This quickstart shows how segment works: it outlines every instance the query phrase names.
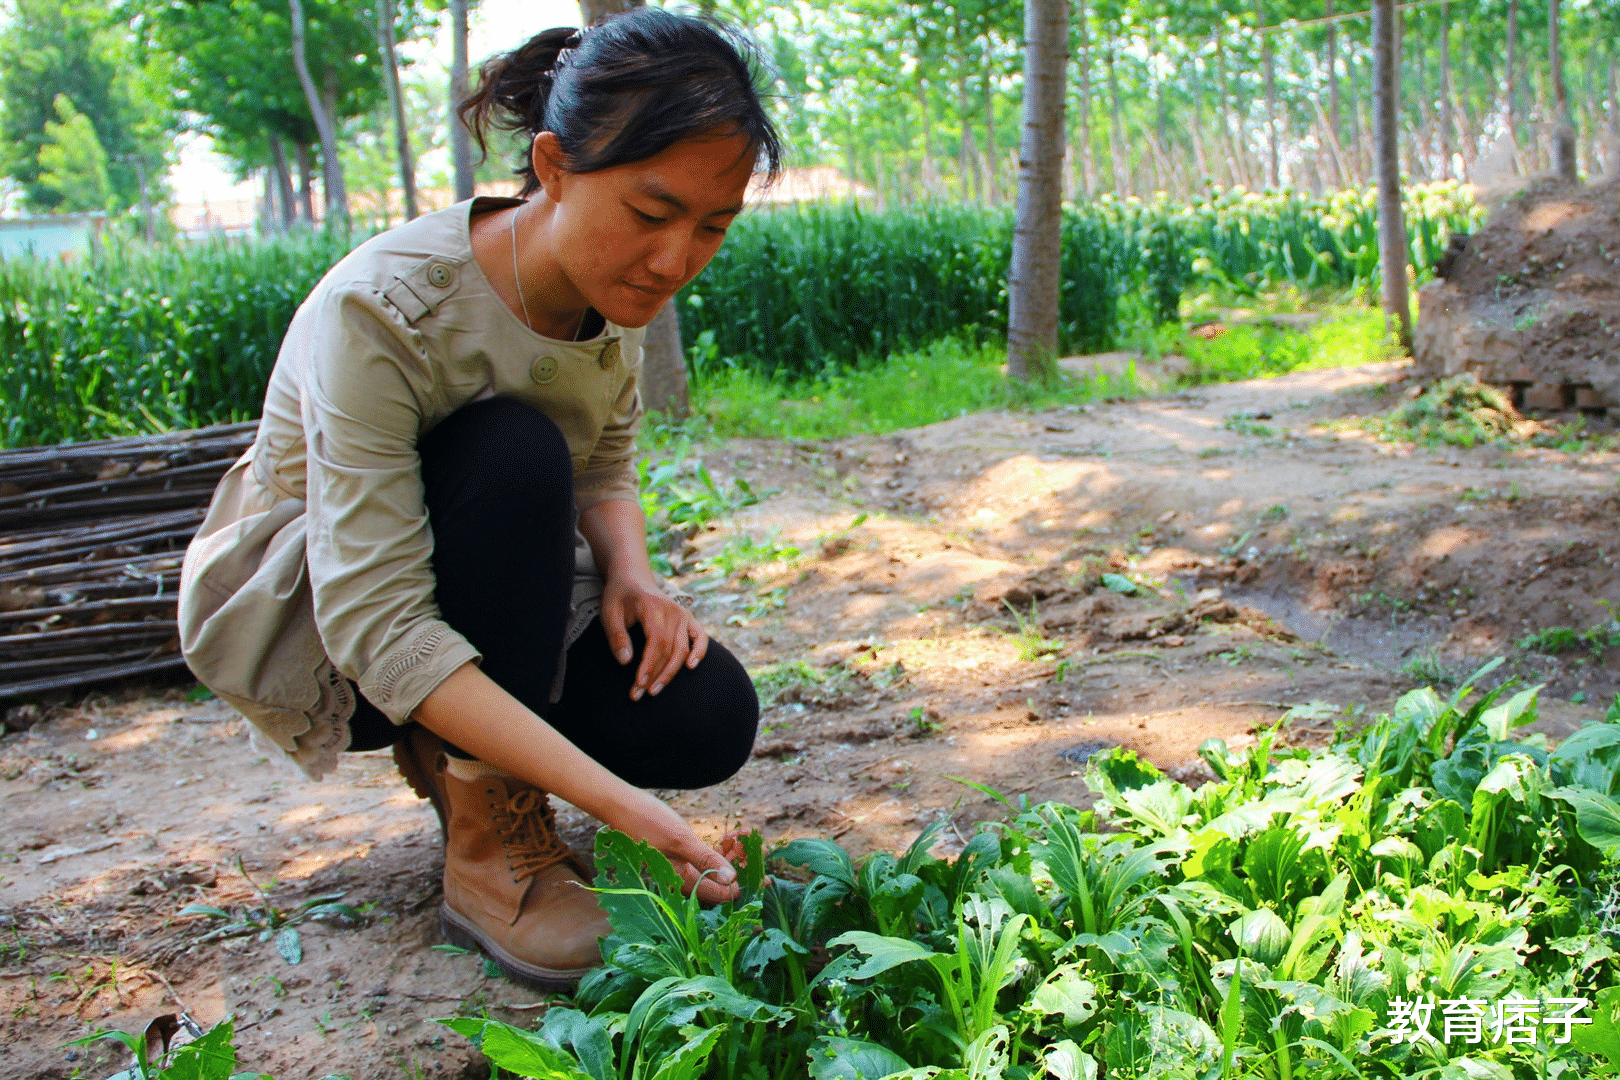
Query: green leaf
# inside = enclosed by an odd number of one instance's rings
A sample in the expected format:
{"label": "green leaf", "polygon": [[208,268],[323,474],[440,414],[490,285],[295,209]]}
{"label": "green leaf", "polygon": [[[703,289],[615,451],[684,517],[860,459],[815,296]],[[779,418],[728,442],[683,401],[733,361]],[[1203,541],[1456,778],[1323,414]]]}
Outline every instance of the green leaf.
{"label": "green leaf", "polygon": [[[839,977],[850,979],[870,978],[907,963],[930,960],[940,955],[909,939],[884,936],[864,931],[849,931],[827,942],[829,949],[849,945],[857,952],[865,955],[866,959],[853,966],[836,972]],[[830,964],[822,974],[832,971],[834,966]]]}
{"label": "green leaf", "polygon": [[1612,796],[1620,794],[1620,724],[1608,723],[1587,724],[1563,741],[1549,757],[1555,775],[1565,785],[1590,789]]}
{"label": "green leaf", "polygon": [[1593,1023],[1572,1028],[1571,1042],[1577,1051],[1604,1059],[1599,1071],[1603,1075],[1612,1075],[1620,1071],[1620,987],[1609,987],[1598,992],[1591,1018]]}
{"label": "green leaf", "polygon": [[185,906],[177,914],[178,916],[205,915],[215,918],[230,919],[231,915],[227,910],[217,907],[200,903],[193,903]]}
{"label": "green leaf", "polygon": [[602,1018],[592,1017],[576,1009],[553,1006],[547,1010],[539,1034],[546,1041],[560,1050],[571,1052],[586,1072],[595,1080],[613,1080],[616,1074],[611,1033],[608,1021]]}
{"label": "green leaf", "polygon": [[164,1080],[228,1080],[235,1071],[237,1062],[236,1050],[233,1044],[233,1021],[227,1018],[201,1037],[173,1052],[161,1075]]}
{"label": "green leaf", "polygon": [[1139,590],[1139,586],[1122,575],[1111,573],[1103,573],[1100,578],[1100,582],[1104,588],[1116,593],[1128,596],[1136,594]]}
{"label": "green leaf", "polygon": [[664,1057],[650,1080],[693,1080],[702,1073],[718,1041],[727,1030],[723,1027],[715,1027],[691,1037],[673,1053]]}
{"label": "green leaf", "polygon": [[557,1049],[538,1035],[498,1021],[485,1021],[482,1035],[481,1050],[494,1066],[523,1077],[539,1080],[595,1080],[580,1068],[568,1054]]}
{"label": "green leaf", "polygon": [[809,955],[810,950],[784,931],[774,927],[768,927],[752,940],[743,951],[739,966],[744,973],[755,978],[760,977],[769,965],[784,958],[789,952],[802,956]]}
{"label": "green leaf", "polygon": [[1583,840],[1609,857],[1620,856],[1620,804],[1608,796],[1585,788],[1562,787],[1546,793],[1570,805],[1576,815],[1577,830]]}
{"label": "green leaf", "polygon": [[1536,718],[1536,701],[1540,689],[1539,685],[1516,694],[1506,702],[1489,708],[1480,717],[1478,721],[1493,741],[1509,741],[1513,729],[1534,722]]}
{"label": "green leaf", "polygon": [[1095,987],[1073,966],[1057,970],[1039,986],[1030,999],[1029,1008],[1044,1015],[1060,1015],[1068,1026],[1077,1026],[1091,1017],[1098,1008]]}
{"label": "green leaf", "polygon": [[303,957],[303,952],[301,940],[298,930],[294,927],[288,926],[280,930],[275,936],[275,946],[278,953],[289,965],[296,965],[300,963]]}
{"label": "green leaf", "polygon": [[1098,1065],[1092,1056],[1081,1051],[1078,1045],[1071,1040],[1061,1040],[1048,1048],[1042,1059],[1044,1072],[1054,1080],[1096,1080]]}
{"label": "green leaf", "polygon": [[831,877],[851,890],[857,888],[857,878],[854,866],[847,852],[831,840],[811,839],[802,839],[791,842],[776,850],[774,857],[791,865],[802,866],[813,874]]}
{"label": "green leaf", "polygon": [[823,1036],[810,1048],[808,1056],[808,1069],[811,1080],[879,1080],[908,1070],[912,1067],[895,1052],[875,1043],[857,1039]]}

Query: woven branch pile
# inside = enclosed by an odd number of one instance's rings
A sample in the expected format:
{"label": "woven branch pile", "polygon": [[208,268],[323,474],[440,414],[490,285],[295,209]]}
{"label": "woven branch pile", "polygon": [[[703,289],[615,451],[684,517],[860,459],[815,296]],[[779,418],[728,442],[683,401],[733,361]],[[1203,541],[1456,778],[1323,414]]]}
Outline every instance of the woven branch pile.
{"label": "woven branch pile", "polygon": [[257,421],[174,433],[0,452],[0,701],[183,667],[177,634],[176,599],[183,552],[200,525],[219,478],[254,441]]}

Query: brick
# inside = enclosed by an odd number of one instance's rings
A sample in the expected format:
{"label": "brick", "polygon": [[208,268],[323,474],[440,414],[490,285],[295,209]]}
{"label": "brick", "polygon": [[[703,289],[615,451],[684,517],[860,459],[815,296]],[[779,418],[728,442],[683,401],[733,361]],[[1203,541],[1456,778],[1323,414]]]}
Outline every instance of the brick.
{"label": "brick", "polygon": [[1583,410],[1592,409],[1604,409],[1609,407],[1610,403],[1603,393],[1590,387],[1577,387],[1575,394],[1575,407]]}
{"label": "brick", "polygon": [[1524,408],[1557,411],[1568,408],[1573,402],[1568,399],[1574,395],[1566,393],[1566,386],[1558,383],[1539,382],[1526,387],[1523,400]]}

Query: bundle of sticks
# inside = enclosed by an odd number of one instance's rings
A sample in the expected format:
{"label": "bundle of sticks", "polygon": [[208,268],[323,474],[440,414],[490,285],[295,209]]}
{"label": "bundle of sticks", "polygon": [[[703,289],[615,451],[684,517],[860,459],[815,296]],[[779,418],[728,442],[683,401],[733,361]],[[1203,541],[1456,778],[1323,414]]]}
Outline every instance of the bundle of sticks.
{"label": "bundle of sticks", "polygon": [[219,478],[254,441],[257,421],[174,433],[0,452],[0,701],[184,667],[177,636],[176,601],[181,563],[186,546],[199,527]]}

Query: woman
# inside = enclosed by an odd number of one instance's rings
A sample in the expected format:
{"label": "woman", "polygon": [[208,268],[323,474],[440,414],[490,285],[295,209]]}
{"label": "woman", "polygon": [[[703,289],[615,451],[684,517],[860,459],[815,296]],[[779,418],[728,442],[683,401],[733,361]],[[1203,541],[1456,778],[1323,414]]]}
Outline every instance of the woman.
{"label": "woman", "polygon": [[256,445],[226,475],[184,563],[180,626],[186,659],[200,680],[241,711],[315,779],[334,768],[340,751],[392,747],[416,793],[432,800],[447,834],[442,925],[451,942],[484,949],[513,979],[561,989],[600,962],[598,939],[609,930],[576,857],[556,834],[548,791],[666,853],[707,901],[735,896],[734,869],[648,788],[694,788],[725,780],[748,758],[758,722],[758,700],[743,668],[660,584],[650,568],[631,450],[642,412],[637,387],[642,326],[714,256],[759,161],[774,174],[780,149],[737,41],[708,23],[646,7],[583,31],[550,30],[485,65],[479,90],[460,110],[482,145],[493,127],[526,132],[531,142],[520,199],[476,199],[414,221],[363,243],[323,278],[292,321],[271,377]]}

